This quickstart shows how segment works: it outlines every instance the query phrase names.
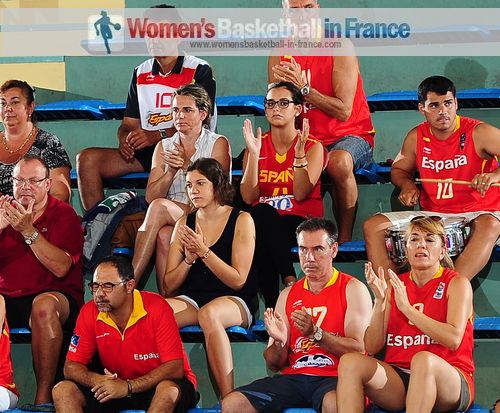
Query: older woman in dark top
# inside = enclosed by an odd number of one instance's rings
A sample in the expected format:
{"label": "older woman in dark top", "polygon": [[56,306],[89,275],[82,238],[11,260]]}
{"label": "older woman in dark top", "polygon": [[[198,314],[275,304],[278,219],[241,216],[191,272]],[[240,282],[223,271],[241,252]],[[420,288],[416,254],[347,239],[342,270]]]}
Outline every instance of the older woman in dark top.
{"label": "older woman in dark top", "polygon": [[70,198],[70,174],[71,164],[68,156],[57,136],[37,128],[32,118],[35,109],[34,90],[27,82],[18,80],[7,80],[0,88],[0,114],[4,129],[0,134],[0,194],[13,195],[12,180],[12,171],[19,160],[26,154],[38,155],[46,162],[50,170],[49,176],[52,181],[50,192],[56,198],[68,202]]}

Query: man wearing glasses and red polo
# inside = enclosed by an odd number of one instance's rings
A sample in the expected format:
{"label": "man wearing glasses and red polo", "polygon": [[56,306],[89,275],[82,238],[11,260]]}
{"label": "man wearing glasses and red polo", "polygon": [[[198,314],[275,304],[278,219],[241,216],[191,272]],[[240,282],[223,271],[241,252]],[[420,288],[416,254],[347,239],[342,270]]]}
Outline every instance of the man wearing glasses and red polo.
{"label": "man wearing glasses and red polo", "polygon": [[58,200],[49,194],[52,182],[49,176],[49,168],[41,158],[35,155],[24,155],[13,170],[13,197],[6,195],[0,197],[0,293],[5,299],[7,319],[10,327],[30,327],[32,332],[32,354],[37,387],[34,406],[29,406],[29,410],[48,407],[40,406],[51,402],[51,391],[55,381],[58,363],[63,342],[63,331],[72,331],[79,309],[83,304],[83,268],[82,264],[83,234],[78,216],[72,207],[66,203]]}
{"label": "man wearing glasses and red polo", "polygon": [[[53,391],[56,412],[116,412],[126,409],[141,409],[151,412],[170,412],[183,413],[196,404],[196,378],[189,365],[171,307],[160,295],[136,290],[133,267],[126,258],[111,256],[103,259],[97,266],[89,286],[94,300],[89,302],[81,309],[70,345],[64,370],[66,380],[56,385]],[[102,366],[90,369],[89,365],[95,355],[99,356]]]}

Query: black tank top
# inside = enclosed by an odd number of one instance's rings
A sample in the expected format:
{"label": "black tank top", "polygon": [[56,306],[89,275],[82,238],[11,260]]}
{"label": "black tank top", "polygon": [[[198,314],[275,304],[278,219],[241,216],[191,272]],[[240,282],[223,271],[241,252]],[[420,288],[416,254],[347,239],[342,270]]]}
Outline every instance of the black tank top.
{"label": "black tank top", "polygon": [[[178,290],[178,295],[185,295],[191,298],[201,307],[216,298],[223,296],[237,296],[244,300],[253,315],[255,309],[254,301],[257,291],[257,287],[253,263],[252,265],[245,284],[240,290],[235,290],[229,287],[225,284],[207,267],[202,259],[197,259],[195,263],[192,265],[184,282]],[[231,266],[232,256],[232,247],[236,223],[240,210],[233,207],[230,213],[227,223],[219,239],[210,247],[211,251],[227,264]],[[186,225],[195,231],[196,223],[196,213],[192,213],[187,216]]]}

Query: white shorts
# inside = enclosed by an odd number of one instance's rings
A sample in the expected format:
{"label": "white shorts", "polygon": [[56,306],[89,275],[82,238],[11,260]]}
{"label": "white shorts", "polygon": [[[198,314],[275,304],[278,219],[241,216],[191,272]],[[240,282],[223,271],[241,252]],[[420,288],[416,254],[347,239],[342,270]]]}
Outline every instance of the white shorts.
{"label": "white shorts", "polygon": [[[235,300],[242,306],[247,316],[248,321],[248,325],[247,327],[251,326],[253,319],[252,314],[251,314],[247,305],[243,299],[239,297],[235,296],[224,296]],[[199,312],[200,308],[197,302],[188,296],[186,295],[178,295],[180,296],[171,297],[174,298],[179,299],[189,303],[190,304],[197,310],[198,310]]]}
{"label": "white shorts", "polygon": [[[430,211],[397,211],[399,212],[377,213],[384,216],[390,221],[392,225],[399,225],[403,226],[409,224],[412,219],[418,216],[439,216],[443,218],[465,218],[469,223],[481,215],[486,215],[484,214],[492,215],[500,221],[500,211],[488,212],[490,211],[484,211],[468,212],[453,214],[432,212]],[[497,240],[496,245],[500,245],[500,236]]]}
{"label": "white shorts", "polygon": [[0,412],[6,410],[10,409],[14,409],[16,407],[18,400],[18,396],[10,390],[4,387],[0,386]]}

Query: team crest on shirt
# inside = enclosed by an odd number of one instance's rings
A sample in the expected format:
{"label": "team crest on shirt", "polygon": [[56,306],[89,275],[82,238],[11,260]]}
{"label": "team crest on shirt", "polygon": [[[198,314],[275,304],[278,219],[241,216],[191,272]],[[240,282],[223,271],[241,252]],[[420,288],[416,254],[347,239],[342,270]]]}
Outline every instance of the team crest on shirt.
{"label": "team crest on shirt", "polygon": [[316,354],[314,355],[310,355],[304,356],[298,359],[293,366],[294,369],[309,367],[324,367],[333,366],[334,362],[332,358],[326,355],[320,354]]}
{"label": "team crest on shirt", "polygon": [[440,282],[436,289],[436,290],[433,297],[435,299],[442,299],[444,291],[445,285],[445,283],[444,282]]}
{"label": "team crest on shirt", "polygon": [[298,353],[299,352],[307,352],[312,348],[317,346],[317,344],[314,340],[307,337],[300,336],[297,340],[296,340],[294,348],[294,352]]}

